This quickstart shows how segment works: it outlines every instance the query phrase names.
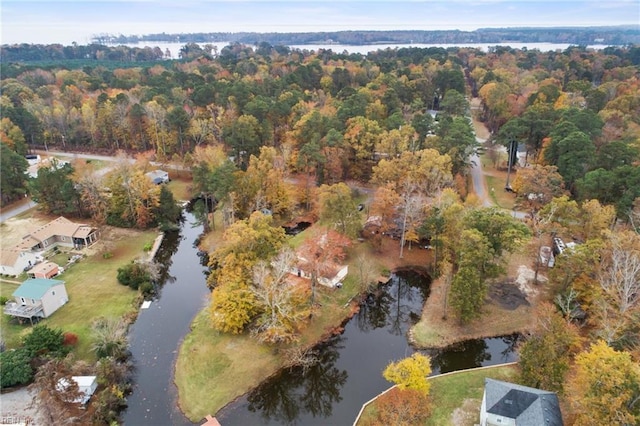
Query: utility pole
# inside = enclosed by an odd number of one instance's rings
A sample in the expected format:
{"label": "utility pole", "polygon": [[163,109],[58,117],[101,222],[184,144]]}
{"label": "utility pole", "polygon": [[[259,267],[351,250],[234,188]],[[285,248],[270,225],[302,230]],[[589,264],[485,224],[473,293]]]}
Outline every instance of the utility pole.
{"label": "utility pole", "polygon": [[517,158],[517,142],[511,139],[510,144],[508,151],[508,169],[506,182],[505,187],[505,191],[511,192],[512,190],[510,183],[510,176],[512,167],[515,162]]}

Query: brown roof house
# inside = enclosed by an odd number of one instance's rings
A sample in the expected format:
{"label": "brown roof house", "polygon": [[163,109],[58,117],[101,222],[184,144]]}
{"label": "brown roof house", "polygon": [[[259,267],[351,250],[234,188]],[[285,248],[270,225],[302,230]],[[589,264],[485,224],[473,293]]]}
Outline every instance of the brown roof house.
{"label": "brown roof house", "polygon": [[492,379],[485,378],[485,387],[480,414],[480,426],[563,426],[563,422],[558,399],[555,393]]}
{"label": "brown roof house", "polygon": [[33,232],[23,237],[22,241],[17,246],[18,249],[36,252],[44,251],[55,246],[63,246],[78,249],[90,246],[98,240],[98,233],[97,229],[85,224],[81,224],[75,223],[63,217],[60,217],[42,226]]}
{"label": "brown roof house", "polygon": [[62,306],[68,302],[68,296],[64,281],[58,280],[37,278],[24,281],[13,293],[14,301],[6,304],[4,309],[4,313],[15,317],[28,318],[31,320],[34,318],[47,318]]}

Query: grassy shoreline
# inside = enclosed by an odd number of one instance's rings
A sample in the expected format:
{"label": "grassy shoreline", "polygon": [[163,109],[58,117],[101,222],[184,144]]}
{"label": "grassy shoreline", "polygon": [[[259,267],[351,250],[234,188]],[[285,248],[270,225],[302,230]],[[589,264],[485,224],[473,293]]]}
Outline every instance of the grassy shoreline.
{"label": "grassy shoreline", "polygon": [[[472,426],[478,423],[481,402],[484,389],[484,378],[490,378],[507,381],[512,381],[516,378],[518,371],[517,365],[510,364],[492,367],[483,367],[475,369],[461,371],[428,378],[432,382],[430,391],[432,412],[424,425],[429,426],[441,426],[445,425],[460,426]],[[374,401],[365,407],[360,418],[357,423],[358,426],[365,426],[377,424],[377,409]]]}
{"label": "grassy shoreline", "polygon": [[[408,341],[417,348],[442,348],[464,340],[502,336],[517,333],[525,333],[530,330],[535,322],[535,296],[530,303],[521,305],[515,308],[508,308],[500,304],[499,301],[488,298],[484,306],[481,318],[466,324],[462,324],[456,319],[451,307],[447,307],[447,318],[444,317],[444,304],[445,290],[444,279],[440,278],[432,282],[430,294],[424,305],[421,318],[409,331]],[[513,277],[513,271],[508,275]]]}

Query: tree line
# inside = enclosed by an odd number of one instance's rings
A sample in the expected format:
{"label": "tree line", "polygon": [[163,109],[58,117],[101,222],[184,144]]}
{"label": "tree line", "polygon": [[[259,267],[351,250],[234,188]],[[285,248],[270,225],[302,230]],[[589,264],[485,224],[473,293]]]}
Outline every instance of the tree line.
{"label": "tree line", "polygon": [[597,39],[600,43],[621,45],[640,42],[640,30],[632,27],[583,27],[563,28],[485,28],[472,31],[448,30],[404,30],[374,31],[360,30],[352,31],[277,33],[237,32],[226,32],[175,34],[120,35],[102,34],[94,36],[93,41],[103,44],[151,42],[185,42],[189,43],[236,42],[247,44],[266,43],[288,45],[323,43],[331,41],[336,43],[358,45],[382,43],[424,43],[431,44],[527,42],[566,43],[581,45],[596,44]]}

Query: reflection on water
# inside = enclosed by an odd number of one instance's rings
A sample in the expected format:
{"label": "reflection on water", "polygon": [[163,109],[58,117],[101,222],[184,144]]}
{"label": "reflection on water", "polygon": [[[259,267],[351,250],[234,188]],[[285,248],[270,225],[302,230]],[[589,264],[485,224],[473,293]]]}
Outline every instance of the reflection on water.
{"label": "reflection on water", "polygon": [[327,418],[331,416],[333,404],[341,402],[340,390],[348,376],[347,371],[336,368],[336,362],[339,357],[339,349],[344,347],[340,343],[342,336],[334,336],[326,343],[317,348],[316,354],[319,362],[305,370],[300,367],[282,371],[279,375],[260,386],[247,397],[247,409],[252,412],[259,413],[263,420],[269,420],[284,424],[290,424],[303,415],[307,416]]}
{"label": "reflection on water", "polygon": [[431,363],[433,374],[445,373],[449,372],[514,361],[516,360],[515,349],[520,337],[517,333],[513,335],[491,338],[469,340],[452,345],[443,350],[437,351],[428,351],[432,361]]}
{"label": "reflection on water", "polygon": [[127,397],[128,407],[122,417],[125,425],[137,426],[142,425],[189,425],[193,424],[177,408],[177,390],[173,382],[173,369],[179,343],[189,331],[189,326],[195,314],[203,308],[207,302],[209,293],[197,254],[197,248],[192,245],[202,231],[202,226],[194,226],[197,222],[192,214],[184,212],[185,219],[179,231],[167,232],[156,258],[157,263],[161,266],[160,275],[156,288],[157,292],[149,309],[141,310],[129,333],[130,347],[135,367],[135,376],[133,384],[133,393]]}
{"label": "reflection on water", "polygon": [[[359,313],[347,323],[342,334],[317,347],[320,362],[310,369],[295,368],[282,371],[249,394],[224,409],[217,416],[224,426],[239,425],[341,425],[352,424],[362,404],[389,387],[390,383],[382,377],[382,372],[389,363],[411,355],[414,351],[407,343],[406,334],[411,325],[419,319],[424,301],[428,296],[430,280],[427,275],[414,271],[399,271],[375,294],[369,295],[361,305]],[[441,351],[424,351],[432,356],[434,373],[463,369],[506,362],[514,359],[513,349],[517,337],[504,337],[465,342],[453,348]]]}

